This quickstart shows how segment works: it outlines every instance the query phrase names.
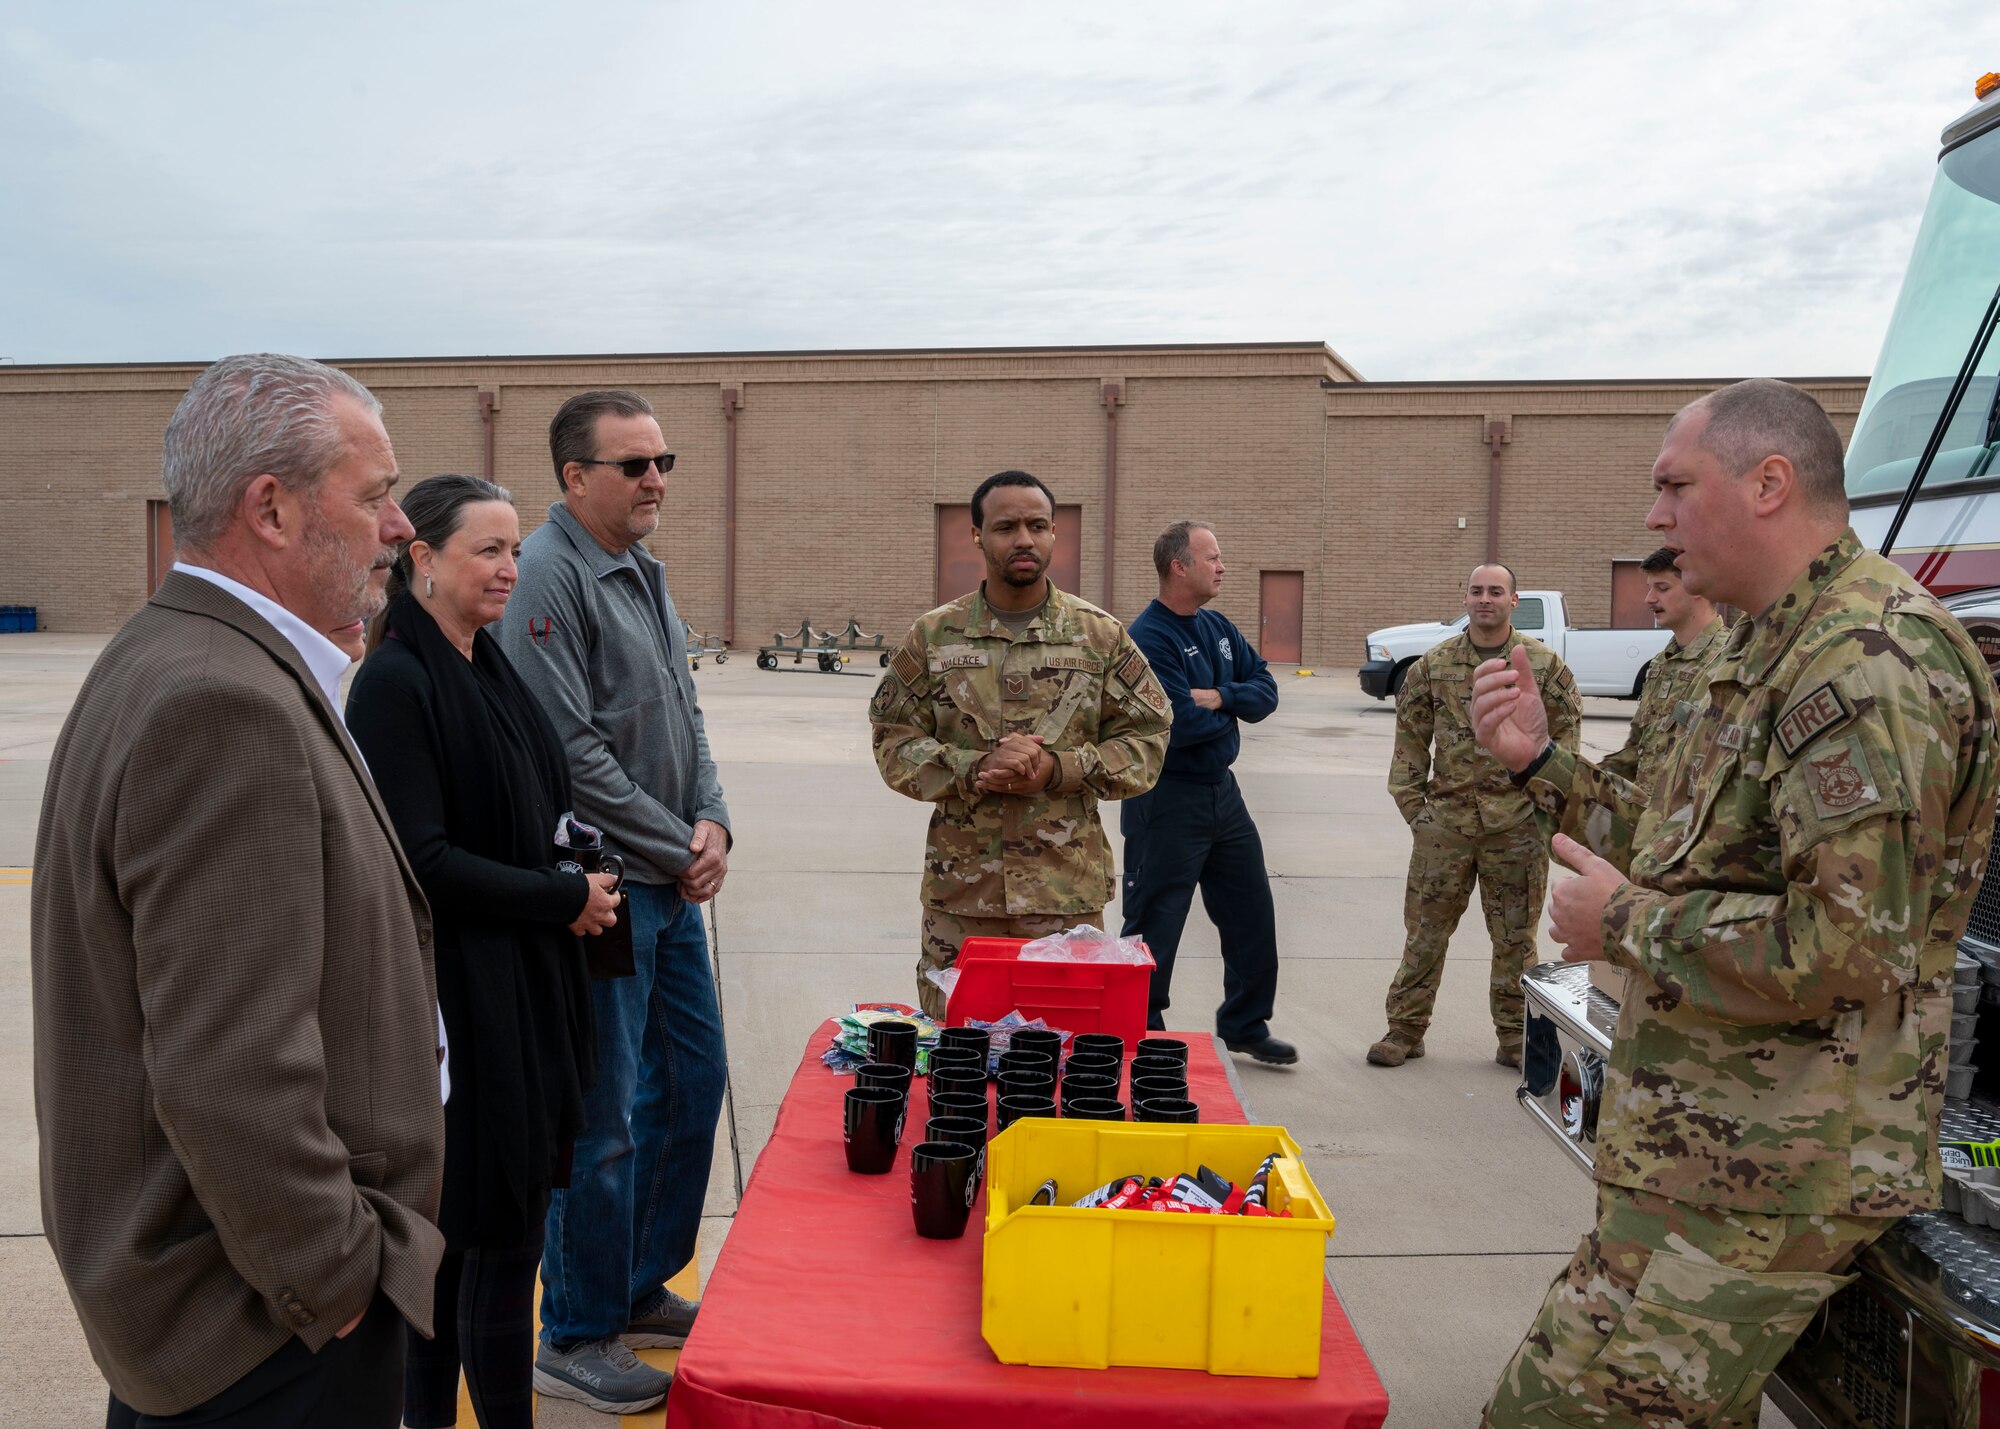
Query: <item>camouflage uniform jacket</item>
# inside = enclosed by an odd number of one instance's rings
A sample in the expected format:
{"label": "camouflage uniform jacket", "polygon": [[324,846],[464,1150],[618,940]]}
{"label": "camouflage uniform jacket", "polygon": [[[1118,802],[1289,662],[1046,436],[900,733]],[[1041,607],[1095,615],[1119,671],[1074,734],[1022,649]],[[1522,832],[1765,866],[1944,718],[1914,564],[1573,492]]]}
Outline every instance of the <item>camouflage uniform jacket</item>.
{"label": "camouflage uniform jacket", "polygon": [[1706,662],[1722,645],[1728,629],[1716,618],[1683,647],[1675,638],[1650,663],[1625,746],[1597,763],[1598,769],[1618,776],[1650,792],[1675,745],[1685,739],[1697,713],[1697,699],[1706,695],[1706,684],[1701,679]]}
{"label": "camouflage uniform jacket", "polygon": [[1553,755],[1529,785],[1543,811],[1629,875],[1604,911],[1605,956],[1639,975],[1621,1009],[1597,1127],[1596,1178],[1683,1201],[1761,1213],[1899,1215],[1935,1205],[1941,1177],[1936,1132],[1944,1089],[1954,959],[1994,834],[1996,774],[1994,684],[1966,631],[1897,565],[1862,550],[1851,529],[1818,556],[1770,610],[1735,627],[1708,667],[1701,711],[1653,797],[1566,754]]}
{"label": "camouflage uniform jacket", "polygon": [[[1160,776],[1172,719],[1168,699],[1147,661],[1116,618],[1052,587],[1046,608],[1017,636],[992,614],[978,591],[922,616],[894,655],[870,706],[876,764],[890,788],[933,805],[922,894],[924,904],[962,916],[1100,913],[1113,895],[1111,851],[1096,809],[1098,799],[1121,799],[1147,792]],[[1046,792],[1028,796],[981,792],[974,787],[979,763],[1006,733],[1038,733],[1060,764],[1056,781]]]}
{"label": "camouflage uniform jacket", "polygon": [[[1421,655],[1407,670],[1397,698],[1395,743],[1388,786],[1407,823],[1428,806],[1441,826],[1466,838],[1506,830],[1530,818],[1535,810],[1527,795],[1513,786],[1507,770],[1475,741],[1468,711],[1473,673],[1483,658],[1475,652],[1468,634],[1462,632]],[[1526,646],[1543,699],[1552,736],[1566,749],[1576,749],[1581,708],[1571,672],[1550,646],[1512,631],[1506,647]]]}

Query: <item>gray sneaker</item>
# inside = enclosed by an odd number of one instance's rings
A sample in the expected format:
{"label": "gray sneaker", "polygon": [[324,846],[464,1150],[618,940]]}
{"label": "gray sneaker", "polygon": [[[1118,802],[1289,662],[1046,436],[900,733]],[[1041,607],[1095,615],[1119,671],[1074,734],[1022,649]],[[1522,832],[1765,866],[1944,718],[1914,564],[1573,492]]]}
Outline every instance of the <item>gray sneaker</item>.
{"label": "gray sneaker", "polygon": [[701,1303],[687,1300],[663,1287],[654,1298],[634,1314],[622,1338],[626,1344],[635,1348],[669,1348],[682,1346],[694,1327]]}
{"label": "gray sneaker", "polygon": [[633,1413],[655,1406],[665,1398],[673,1376],[643,1363],[617,1337],[581,1343],[560,1354],[546,1343],[539,1344],[533,1376],[534,1389],[543,1395],[575,1400],[607,1414]]}

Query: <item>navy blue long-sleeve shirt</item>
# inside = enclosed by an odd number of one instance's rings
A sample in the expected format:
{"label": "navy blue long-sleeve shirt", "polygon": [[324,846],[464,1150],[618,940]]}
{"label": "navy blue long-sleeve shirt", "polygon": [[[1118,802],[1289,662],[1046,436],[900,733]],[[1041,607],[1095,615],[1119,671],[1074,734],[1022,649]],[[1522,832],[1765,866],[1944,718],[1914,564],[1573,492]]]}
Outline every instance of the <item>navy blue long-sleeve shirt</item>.
{"label": "navy blue long-sleeve shirt", "polygon": [[[1240,752],[1239,720],[1261,721],[1273,712],[1279,703],[1275,678],[1250,641],[1226,617],[1205,608],[1185,618],[1155,600],[1127,627],[1132,638],[1147,657],[1172,702],[1173,726],[1162,775],[1203,782],[1219,782]],[[1207,710],[1194,703],[1190,690],[1209,687],[1219,692],[1221,710]]]}

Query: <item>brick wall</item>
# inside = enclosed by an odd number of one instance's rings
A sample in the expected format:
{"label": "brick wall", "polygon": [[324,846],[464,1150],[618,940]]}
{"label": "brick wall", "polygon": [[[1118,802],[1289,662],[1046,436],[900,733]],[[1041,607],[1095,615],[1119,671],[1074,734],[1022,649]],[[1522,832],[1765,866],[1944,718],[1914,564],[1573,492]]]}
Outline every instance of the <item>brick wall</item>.
{"label": "brick wall", "polygon": [[[736,646],[747,650],[807,615],[822,628],[853,618],[895,639],[933,600],[936,504],[962,502],[991,471],[1022,466],[1082,509],[1080,528],[1058,534],[1080,546],[1081,595],[1103,602],[1107,382],[1119,387],[1114,611],[1128,620],[1155,592],[1151,541],[1169,521],[1191,517],[1215,524],[1230,571],[1218,608],[1254,636],[1262,570],[1304,571],[1303,647],[1309,661],[1352,666],[1370,628],[1456,612],[1465,574],[1485,553],[1489,419],[1504,419],[1502,550],[1527,585],[1561,588],[1586,622],[1608,618],[1610,560],[1647,552],[1648,471],[1667,417],[1716,383],[1365,384],[1323,344],[1249,346],[343,362],[380,397],[407,484],[440,471],[481,472],[485,459],[479,393],[494,393],[494,468],[532,531],[557,495],[546,446],[547,423],[566,396],[589,386],[630,386],[652,401],[677,461],[660,530],[648,544],[667,564],[676,602],[697,629],[720,633],[724,619],[725,388],[739,393]],[[159,498],[159,441],[169,414],[199,367],[0,367],[0,603],[36,604],[44,629],[113,630],[146,597],[146,501]],[[1810,384],[1846,435],[1865,384],[1846,380]]]}

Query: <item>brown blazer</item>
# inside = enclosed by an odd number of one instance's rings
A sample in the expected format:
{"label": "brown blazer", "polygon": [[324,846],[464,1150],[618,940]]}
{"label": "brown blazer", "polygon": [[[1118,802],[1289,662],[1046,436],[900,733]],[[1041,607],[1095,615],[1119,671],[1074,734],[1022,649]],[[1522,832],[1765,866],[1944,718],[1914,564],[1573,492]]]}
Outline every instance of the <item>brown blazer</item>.
{"label": "brown blazer", "polygon": [[85,681],[53,752],[38,831],[30,933],[43,1223],[95,1358],[117,1398],[146,1414],[174,1414],[216,1396],[296,1335],[316,1351],[381,1290],[423,1334],[431,1331],[433,1279],[444,1245],[434,1226],[443,1153],[429,912],[365,768],[300,656],[268,623],[223,589],[176,572],[110,642]]}

